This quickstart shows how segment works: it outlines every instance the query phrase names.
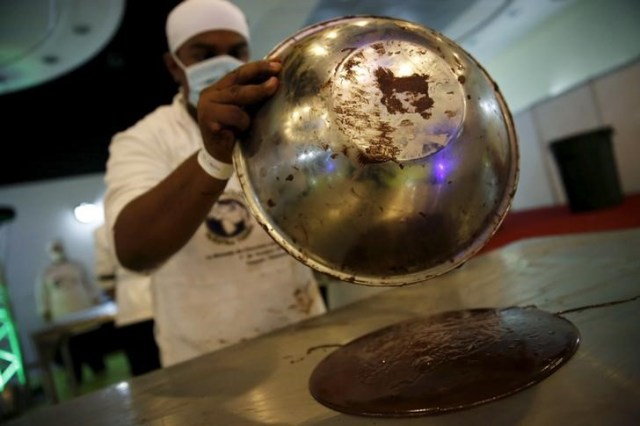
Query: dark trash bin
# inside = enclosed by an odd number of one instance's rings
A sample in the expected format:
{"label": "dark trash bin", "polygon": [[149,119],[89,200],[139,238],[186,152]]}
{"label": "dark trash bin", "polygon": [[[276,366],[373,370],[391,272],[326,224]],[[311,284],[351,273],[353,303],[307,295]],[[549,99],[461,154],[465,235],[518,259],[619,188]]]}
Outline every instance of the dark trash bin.
{"label": "dark trash bin", "polygon": [[550,142],[550,148],[558,167],[571,212],[580,212],[594,210],[620,204],[623,199],[612,143],[613,130],[610,126],[596,129]]}

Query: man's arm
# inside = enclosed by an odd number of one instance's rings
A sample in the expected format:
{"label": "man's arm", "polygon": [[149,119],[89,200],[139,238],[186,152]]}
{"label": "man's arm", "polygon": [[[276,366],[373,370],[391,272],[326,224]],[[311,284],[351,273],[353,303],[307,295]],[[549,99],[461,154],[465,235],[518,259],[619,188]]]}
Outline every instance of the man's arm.
{"label": "man's arm", "polygon": [[114,241],[117,255],[121,264],[131,270],[141,272],[155,268],[184,246],[204,220],[209,211],[226,186],[226,181],[219,181],[208,176],[197,163],[196,156],[192,155],[155,187],[135,199],[122,209],[114,226]]}
{"label": "man's arm", "polygon": [[[115,249],[118,259],[123,266],[134,271],[143,272],[157,267],[185,245],[205,219],[212,206],[224,190],[227,180],[220,180],[208,175],[198,163],[196,153],[188,158],[155,187],[133,200],[122,209],[113,227]],[[230,163],[236,140],[236,133],[244,131],[249,127],[251,118],[243,107],[262,102],[276,92],[278,81],[275,75],[280,71],[281,64],[267,61],[259,61],[245,64],[201,93],[197,114],[205,148],[210,156],[224,163]]]}

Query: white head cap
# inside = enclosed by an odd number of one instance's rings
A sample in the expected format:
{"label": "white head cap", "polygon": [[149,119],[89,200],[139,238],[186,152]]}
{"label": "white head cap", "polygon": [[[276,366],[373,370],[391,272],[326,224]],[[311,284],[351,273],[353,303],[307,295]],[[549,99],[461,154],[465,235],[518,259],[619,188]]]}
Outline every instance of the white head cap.
{"label": "white head cap", "polygon": [[61,240],[56,239],[52,241],[47,245],[47,251],[50,258],[52,260],[55,262],[65,258],[66,257],[65,248]]}
{"label": "white head cap", "polygon": [[200,33],[213,30],[230,30],[240,34],[249,40],[249,29],[245,15],[237,6],[226,0],[183,0],[169,13],[166,23],[166,35],[170,52],[174,53],[190,38]]}
{"label": "white head cap", "polygon": [[61,240],[57,239],[54,239],[48,243],[46,248],[48,252],[63,252],[64,250],[64,246]]}

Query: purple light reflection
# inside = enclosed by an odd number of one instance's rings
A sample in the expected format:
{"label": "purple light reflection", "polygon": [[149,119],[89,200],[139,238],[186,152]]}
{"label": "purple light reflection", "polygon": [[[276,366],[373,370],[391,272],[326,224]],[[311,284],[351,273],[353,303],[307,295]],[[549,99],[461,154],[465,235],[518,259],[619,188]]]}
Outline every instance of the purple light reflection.
{"label": "purple light reflection", "polygon": [[436,184],[440,184],[447,183],[450,174],[453,169],[454,163],[451,161],[443,158],[435,160],[434,165],[432,169],[432,182]]}
{"label": "purple light reflection", "polygon": [[324,160],[325,166],[325,171],[328,175],[334,172],[336,168],[334,161],[330,154],[325,155],[325,162]]}

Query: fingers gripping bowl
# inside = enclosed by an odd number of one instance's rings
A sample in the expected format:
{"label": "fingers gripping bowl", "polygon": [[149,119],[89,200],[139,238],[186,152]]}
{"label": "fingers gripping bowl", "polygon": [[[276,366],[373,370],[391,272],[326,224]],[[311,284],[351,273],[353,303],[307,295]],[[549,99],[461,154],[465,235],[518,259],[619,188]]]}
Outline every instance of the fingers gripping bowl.
{"label": "fingers gripping bowl", "polygon": [[518,151],[515,131],[507,105],[488,73],[463,49],[439,33],[410,22],[384,17],[361,17],[338,18],[308,27],[280,43],[267,56],[281,58],[283,65],[279,90],[258,110],[247,137],[235,147],[234,165],[253,214],[274,240],[296,258],[316,270],[343,281],[374,286],[409,285],[440,275],[462,264],[481,249],[492,236],[509,209],[516,188],[518,173]]}

